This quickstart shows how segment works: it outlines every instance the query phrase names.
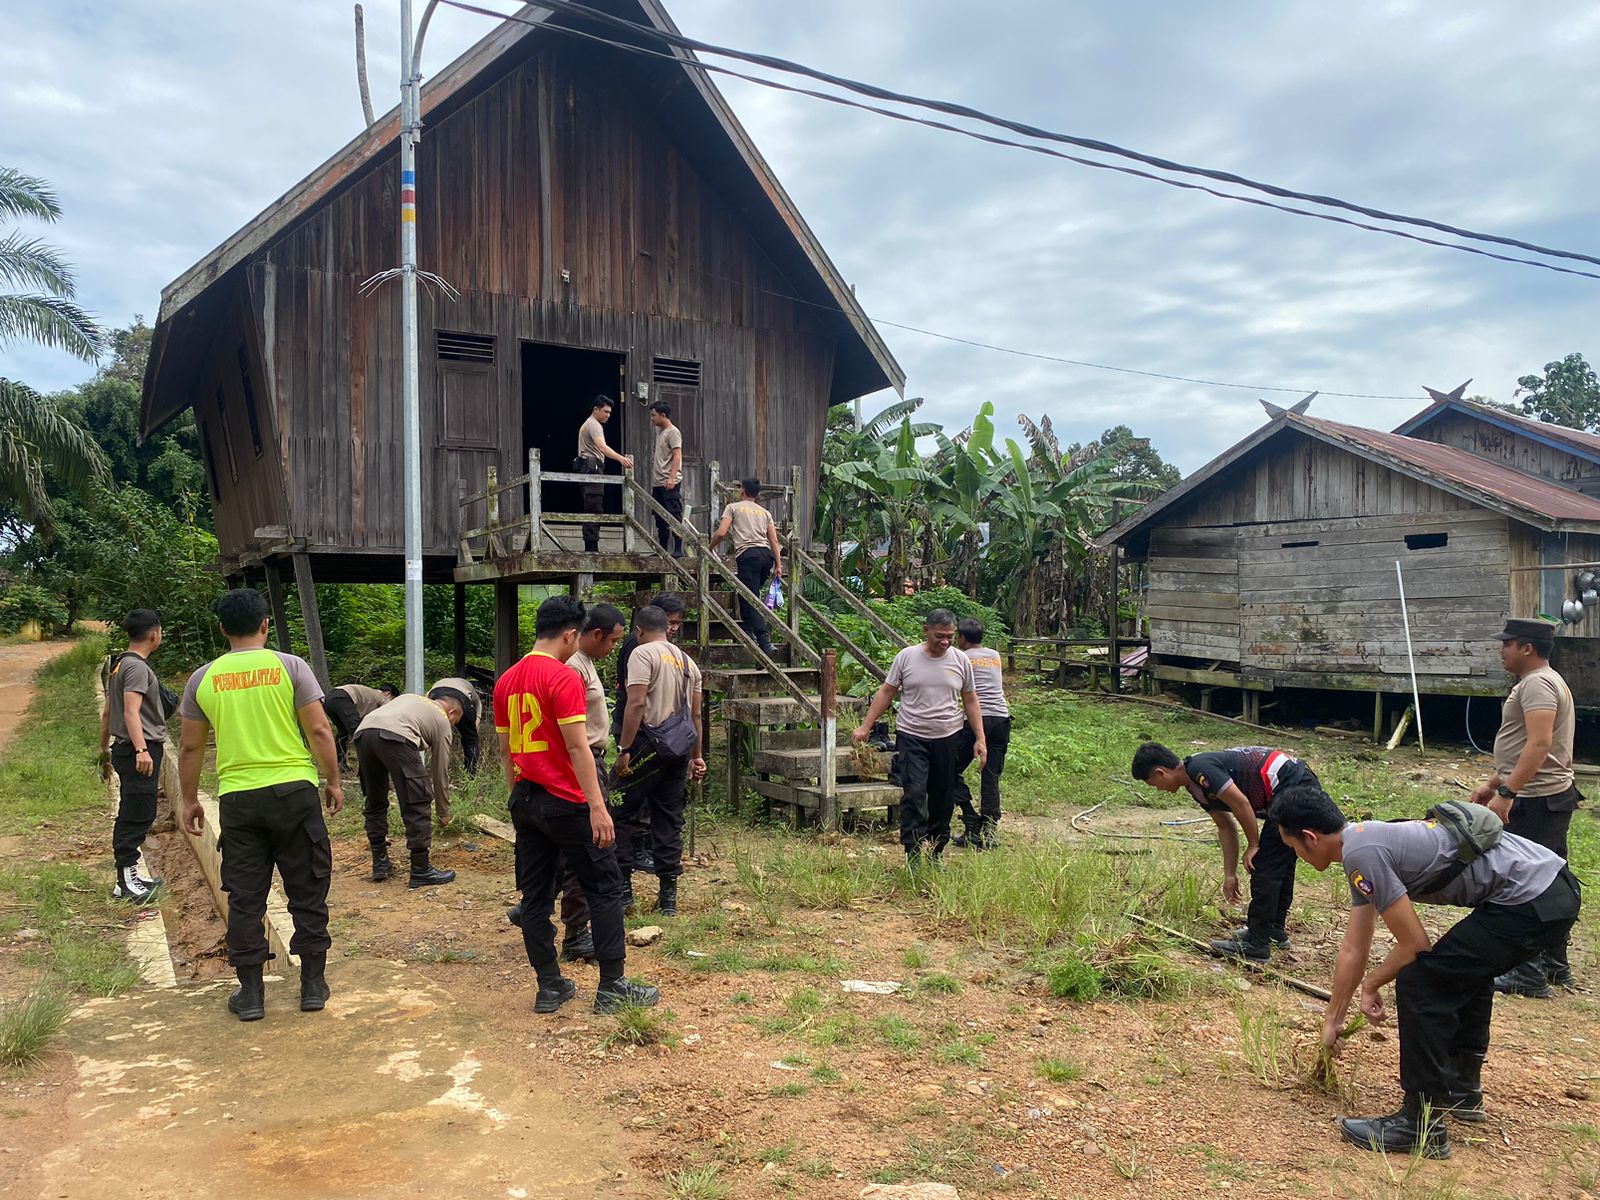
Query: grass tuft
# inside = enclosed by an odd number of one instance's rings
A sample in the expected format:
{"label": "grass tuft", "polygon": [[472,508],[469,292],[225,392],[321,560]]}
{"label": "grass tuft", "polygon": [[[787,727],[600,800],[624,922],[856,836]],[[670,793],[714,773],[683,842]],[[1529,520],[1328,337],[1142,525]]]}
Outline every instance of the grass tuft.
{"label": "grass tuft", "polygon": [[64,1023],[70,1008],[67,998],[53,988],[43,987],[0,1007],[0,1066],[13,1069],[25,1068],[37,1062]]}
{"label": "grass tuft", "polygon": [[1085,1073],[1082,1068],[1065,1060],[1053,1056],[1035,1060],[1035,1074],[1049,1082],[1062,1083],[1072,1082],[1081,1079]]}
{"label": "grass tuft", "polygon": [[933,972],[917,981],[917,989],[922,992],[937,994],[958,994],[963,990],[961,982],[953,975],[943,972]]}
{"label": "grass tuft", "polygon": [[688,1168],[667,1174],[664,1181],[671,1196],[676,1200],[725,1200],[730,1194],[728,1185],[720,1176],[720,1167],[714,1163],[698,1167]]}
{"label": "grass tuft", "polygon": [[625,1003],[610,1013],[614,1025],[601,1041],[601,1049],[607,1049],[618,1045],[641,1046],[656,1044],[672,1045],[678,1040],[670,1027],[677,1021],[672,1010]]}

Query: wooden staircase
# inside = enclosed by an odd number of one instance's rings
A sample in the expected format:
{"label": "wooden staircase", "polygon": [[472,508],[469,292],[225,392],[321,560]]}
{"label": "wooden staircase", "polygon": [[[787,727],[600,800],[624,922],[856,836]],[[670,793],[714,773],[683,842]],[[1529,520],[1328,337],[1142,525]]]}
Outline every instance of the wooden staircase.
{"label": "wooden staircase", "polygon": [[[666,587],[686,592],[687,619],[680,639],[702,667],[707,739],[720,716],[726,751],[725,795],[734,804],[752,792],[762,797],[769,815],[781,814],[795,827],[814,821],[835,829],[851,816],[882,810],[892,826],[897,820],[901,789],[883,777],[890,765],[889,756],[879,755],[877,778],[862,778],[853,763],[849,735],[869,702],[864,697],[838,696],[834,686],[837,657],[841,652],[855,659],[879,683],[885,670],[838,629],[829,614],[804,596],[805,579],[815,580],[875,628],[876,634],[899,649],[906,641],[806,551],[796,536],[793,520],[782,526],[787,571],[788,615],[768,614],[774,652],[769,656],[737,625],[738,598],[762,602],[739,583],[729,560],[716,559],[705,552],[706,537],[690,523],[676,521],[645,494],[645,504],[683,539],[686,558],[672,561]],[[802,611],[837,642],[837,646],[813,647],[799,633]],[[795,512],[798,477],[786,508]],[[712,504],[711,525],[719,519],[720,504]]]}

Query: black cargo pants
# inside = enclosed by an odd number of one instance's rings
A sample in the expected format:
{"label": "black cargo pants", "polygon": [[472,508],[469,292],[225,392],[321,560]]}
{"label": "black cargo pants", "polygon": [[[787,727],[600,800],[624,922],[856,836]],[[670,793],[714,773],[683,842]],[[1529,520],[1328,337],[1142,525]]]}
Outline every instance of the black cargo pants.
{"label": "black cargo pants", "polygon": [[326,953],[330,946],[327,904],[332,862],[331,847],[316,786],[303,781],[223,794],[219,799],[222,888],[229,896],[226,940],[229,962],[236,967],[260,964],[271,958],[264,926],[273,868],[279,871],[295,931],[289,947],[293,954]]}
{"label": "black cargo pants", "polygon": [[159,740],[147,740],[147,747],[152,759],[153,768],[150,776],[140,775],[136,769],[136,753],[132,742],[119,738],[113,742],[110,753],[111,762],[119,777],[120,793],[118,809],[113,828],[112,841],[115,866],[119,872],[138,863],[142,844],[156,817],[158,796],[165,745]]}

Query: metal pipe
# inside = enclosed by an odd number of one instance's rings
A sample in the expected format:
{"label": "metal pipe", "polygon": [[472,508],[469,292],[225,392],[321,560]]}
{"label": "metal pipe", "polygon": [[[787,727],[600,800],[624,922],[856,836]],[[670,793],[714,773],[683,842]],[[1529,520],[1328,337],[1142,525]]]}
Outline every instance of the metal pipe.
{"label": "metal pipe", "polygon": [[1423,722],[1420,707],[1420,699],[1404,584],[1400,559],[1395,561],[1399,597],[1405,631],[1408,657],[1412,686],[1415,718],[1419,745],[1419,750],[1426,750],[1423,734]]}
{"label": "metal pipe", "polygon": [[411,694],[424,691],[420,433],[415,160],[420,108],[416,95],[420,79],[415,64],[411,0],[401,0],[400,207],[403,374],[402,384],[404,507],[404,538],[405,690]]}
{"label": "metal pipe", "polygon": [[428,0],[420,26],[413,39],[412,0],[401,0],[400,203],[402,310],[402,424],[404,488],[405,690],[415,694],[424,690],[421,477],[418,320],[416,218],[416,146],[420,133],[420,62],[423,42],[438,0]]}

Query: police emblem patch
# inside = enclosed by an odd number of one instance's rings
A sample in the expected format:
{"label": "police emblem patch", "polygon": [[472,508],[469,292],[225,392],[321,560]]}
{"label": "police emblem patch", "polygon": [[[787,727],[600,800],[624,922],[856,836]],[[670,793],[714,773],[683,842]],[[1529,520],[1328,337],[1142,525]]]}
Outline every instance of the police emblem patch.
{"label": "police emblem patch", "polygon": [[1350,877],[1351,885],[1358,891],[1364,895],[1371,896],[1374,890],[1373,885],[1358,871],[1352,873]]}

